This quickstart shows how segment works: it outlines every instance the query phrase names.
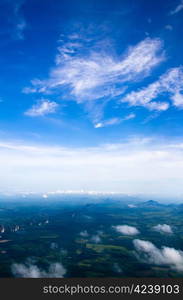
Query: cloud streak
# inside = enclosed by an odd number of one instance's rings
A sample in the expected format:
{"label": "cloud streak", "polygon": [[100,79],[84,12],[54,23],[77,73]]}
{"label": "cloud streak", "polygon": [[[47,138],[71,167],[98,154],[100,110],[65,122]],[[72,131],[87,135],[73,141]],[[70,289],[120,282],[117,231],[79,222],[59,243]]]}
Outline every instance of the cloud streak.
{"label": "cloud streak", "polygon": [[112,118],[108,120],[106,120],[102,122],[97,123],[93,126],[96,128],[100,128],[114,125],[118,125],[125,121],[127,121],[135,118],[137,116],[133,113],[129,114],[123,118]]}

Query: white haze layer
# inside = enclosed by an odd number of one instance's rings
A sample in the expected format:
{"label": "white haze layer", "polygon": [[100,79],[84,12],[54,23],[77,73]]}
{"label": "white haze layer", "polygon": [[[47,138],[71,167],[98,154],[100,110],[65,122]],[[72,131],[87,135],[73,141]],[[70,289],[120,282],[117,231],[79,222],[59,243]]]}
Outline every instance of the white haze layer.
{"label": "white haze layer", "polygon": [[143,138],[132,138],[122,143],[100,145],[96,147],[88,147],[78,148],[74,147],[66,148],[58,146],[46,146],[23,144],[15,142],[0,142],[0,191],[16,192],[20,191],[37,192],[41,192],[44,194],[50,191],[63,190],[79,190],[92,191],[117,192],[131,194],[157,194],[165,196],[177,196],[183,193],[182,176],[183,178],[183,143],[179,142],[158,142],[157,139]]}

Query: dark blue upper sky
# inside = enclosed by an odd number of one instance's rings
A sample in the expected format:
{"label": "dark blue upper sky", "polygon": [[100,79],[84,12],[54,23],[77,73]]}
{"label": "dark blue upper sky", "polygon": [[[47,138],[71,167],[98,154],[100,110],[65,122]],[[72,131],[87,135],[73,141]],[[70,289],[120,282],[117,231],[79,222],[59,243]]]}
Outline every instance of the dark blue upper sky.
{"label": "dark blue upper sky", "polygon": [[180,1],[164,0],[156,1],[134,0],[94,1],[20,0],[0,0],[0,55],[1,71],[0,82],[1,88],[0,92],[1,100],[0,107],[1,137],[66,145],[96,145],[100,143],[113,143],[133,135],[180,136],[183,128],[182,118],[183,114],[183,76],[182,61],[183,45],[182,41],[183,31],[183,5]]}

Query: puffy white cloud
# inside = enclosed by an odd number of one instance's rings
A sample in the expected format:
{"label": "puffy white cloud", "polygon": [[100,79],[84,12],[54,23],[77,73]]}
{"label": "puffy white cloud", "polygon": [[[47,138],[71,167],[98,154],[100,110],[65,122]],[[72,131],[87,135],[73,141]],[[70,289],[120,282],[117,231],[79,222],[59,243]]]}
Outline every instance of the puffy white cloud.
{"label": "puffy white cloud", "polygon": [[183,108],[183,95],[180,93],[183,92],[183,67],[174,68],[170,69],[157,80],[146,87],[141,89],[137,91],[134,91],[126,95],[120,102],[127,102],[131,106],[143,106],[151,110],[163,111],[169,109],[169,103],[166,101],[151,101],[156,99],[160,96],[166,94],[167,98],[171,100],[173,105],[179,108]]}
{"label": "puffy white cloud", "polygon": [[12,270],[12,272],[15,277],[32,278],[62,278],[66,272],[66,271],[62,264],[60,263],[54,263],[50,264],[48,272],[43,270],[39,268],[34,264],[32,264],[29,262],[28,262],[24,264],[13,264],[11,268]]}
{"label": "puffy white cloud", "polygon": [[181,0],[179,4],[174,8],[176,9],[173,9],[170,13],[170,15],[172,15],[176,14],[182,10],[183,8],[183,0]]}
{"label": "puffy white cloud", "polygon": [[37,91],[37,89],[32,87],[27,87],[23,88],[22,92],[25,94],[36,93]]}
{"label": "puffy white cloud", "polygon": [[166,265],[175,270],[178,271],[182,272],[183,270],[183,251],[174,249],[175,248],[165,247],[165,246],[160,249],[158,248],[152,243],[151,242],[137,239],[136,238],[133,242],[136,250],[137,250],[138,254],[138,258],[143,260],[144,262],[157,265]]}
{"label": "puffy white cloud", "polygon": [[42,116],[52,113],[56,113],[55,112],[58,107],[58,104],[56,102],[47,100],[48,99],[41,99],[37,104],[32,106],[32,108],[31,108],[25,112],[25,115],[33,117]]}
{"label": "puffy white cloud", "polygon": [[113,227],[117,230],[115,231],[117,231],[125,235],[135,235],[139,234],[139,230],[135,227],[126,225],[118,225]]}
{"label": "puffy white cloud", "polygon": [[166,224],[159,224],[153,227],[154,230],[159,232],[162,233],[167,233],[172,234],[173,232],[171,226]]}
{"label": "puffy white cloud", "polygon": [[80,234],[81,237],[85,237],[85,238],[89,236],[88,232],[86,231],[88,230],[83,230],[85,231],[81,231]]}
{"label": "puffy white cloud", "polygon": [[101,238],[99,234],[95,234],[97,235],[93,235],[91,238],[91,242],[96,243],[96,244],[101,243]]}

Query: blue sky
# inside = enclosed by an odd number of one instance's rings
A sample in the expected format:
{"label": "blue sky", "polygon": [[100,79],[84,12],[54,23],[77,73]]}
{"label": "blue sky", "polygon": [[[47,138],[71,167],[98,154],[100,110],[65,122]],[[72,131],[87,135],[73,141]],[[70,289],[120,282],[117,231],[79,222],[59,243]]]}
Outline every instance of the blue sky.
{"label": "blue sky", "polygon": [[[130,193],[169,193],[167,186],[175,193],[183,193],[177,187],[181,181],[182,171],[183,91],[183,72],[182,61],[183,45],[182,41],[183,29],[183,1],[163,0],[158,1],[144,0],[104,1],[80,0],[76,1],[28,0],[0,0],[0,60],[1,66],[0,87],[0,147],[3,179],[0,186],[0,190],[42,190],[62,189],[106,190]],[[78,179],[78,169],[82,170]],[[146,173],[151,174],[148,180]],[[40,165],[35,162],[42,160]],[[38,179],[35,174],[40,174]],[[129,159],[129,165],[125,164]]]}

